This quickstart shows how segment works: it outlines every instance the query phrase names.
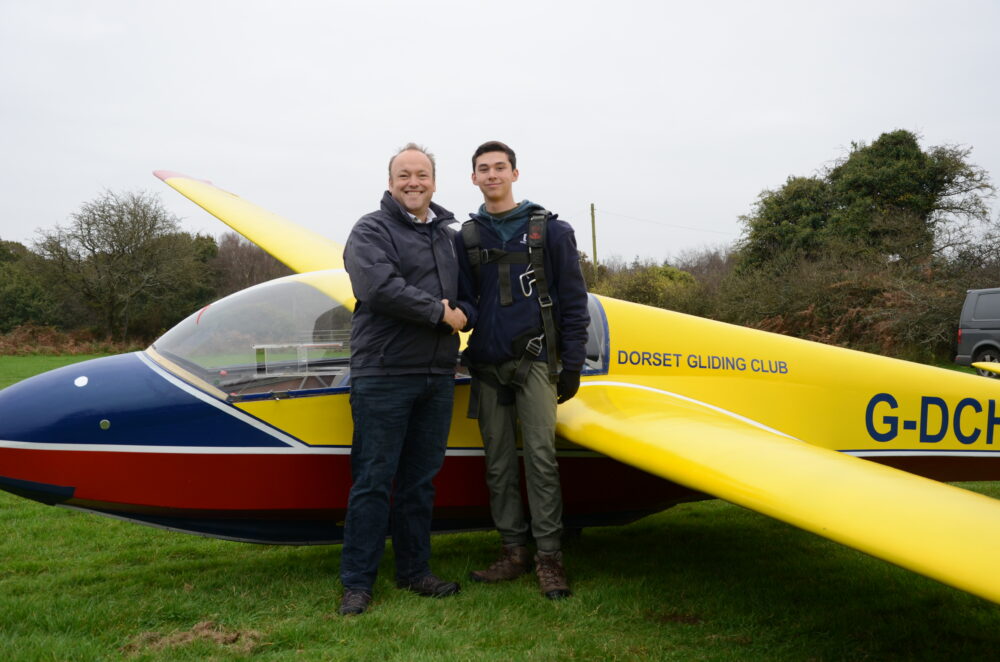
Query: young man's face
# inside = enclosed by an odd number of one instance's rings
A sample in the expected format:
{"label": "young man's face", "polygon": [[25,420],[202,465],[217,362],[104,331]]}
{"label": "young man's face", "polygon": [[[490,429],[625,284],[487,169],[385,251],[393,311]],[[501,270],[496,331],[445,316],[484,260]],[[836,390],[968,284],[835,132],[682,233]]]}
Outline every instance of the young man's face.
{"label": "young man's face", "polygon": [[432,165],[429,158],[421,152],[416,150],[407,150],[397,155],[392,162],[388,186],[392,195],[407,211],[421,219],[425,219],[432,196],[436,189]]}
{"label": "young man's face", "polygon": [[513,200],[512,185],[519,178],[517,169],[512,168],[507,154],[501,150],[494,152],[487,152],[476,158],[474,170],[472,174],[472,181],[482,192],[486,201],[501,202],[508,199]]}

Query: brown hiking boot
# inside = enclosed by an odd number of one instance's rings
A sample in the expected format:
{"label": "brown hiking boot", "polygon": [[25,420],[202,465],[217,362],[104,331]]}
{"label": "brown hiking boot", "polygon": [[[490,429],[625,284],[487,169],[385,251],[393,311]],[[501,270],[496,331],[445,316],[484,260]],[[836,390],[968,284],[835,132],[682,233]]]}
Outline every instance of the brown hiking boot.
{"label": "brown hiking boot", "polygon": [[343,615],[358,615],[367,611],[370,602],[372,598],[371,593],[363,590],[353,589],[345,589],[339,609],[339,613]]}
{"label": "brown hiking boot", "polygon": [[500,557],[485,570],[478,570],[470,572],[470,578],[474,581],[486,583],[493,583],[515,579],[528,572],[530,561],[530,554],[526,546],[512,544],[510,545],[503,545]]}
{"label": "brown hiking boot", "polygon": [[397,581],[397,588],[406,589],[425,597],[445,597],[454,595],[460,592],[460,585],[455,582],[450,582],[441,579],[430,573],[419,579],[414,581]]}
{"label": "brown hiking boot", "polygon": [[550,600],[561,599],[572,595],[568,583],[562,561],[562,551],[550,552],[539,551],[534,558],[540,588],[543,595]]}

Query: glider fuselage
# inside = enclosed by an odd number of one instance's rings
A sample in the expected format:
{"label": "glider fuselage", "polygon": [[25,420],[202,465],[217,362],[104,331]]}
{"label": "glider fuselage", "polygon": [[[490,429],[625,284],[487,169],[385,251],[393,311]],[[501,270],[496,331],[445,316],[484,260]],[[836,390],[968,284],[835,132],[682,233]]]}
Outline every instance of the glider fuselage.
{"label": "glider fuselage", "polygon": [[[337,271],[289,276],[284,284],[259,286],[201,310],[146,351],[85,362],[33,377],[0,392],[0,488],[46,503],[75,507],[178,530],[236,540],[294,544],[338,542],[350,483],[349,455],[352,435],[346,350],[332,323],[338,304],[322,294],[340,286],[346,275]],[[998,384],[965,375],[803,341],[609,299],[591,297],[592,326],[583,389],[588,392],[613,385],[659,394],[695,411],[711,411],[736,424],[749,424],[799,441],[855,455],[942,480],[992,480],[1000,478]],[[704,494],[676,482],[666,481],[561,438],[558,443],[568,528],[623,523]],[[474,421],[465,418],[469,378],[459,374],[447,460],[437,480],[435,530],[464,530],[490,527],[480,439]],[[279,343],[272,336],[256,338],[246,310],[267,310],[268,328],[291,319],[281,306],[290,306],[309,322]]]}

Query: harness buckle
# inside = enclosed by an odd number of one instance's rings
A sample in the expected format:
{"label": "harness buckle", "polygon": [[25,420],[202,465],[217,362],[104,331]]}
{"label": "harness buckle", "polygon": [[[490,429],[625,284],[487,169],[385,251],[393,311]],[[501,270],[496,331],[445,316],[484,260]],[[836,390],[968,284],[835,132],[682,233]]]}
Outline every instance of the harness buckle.
{"label": "harness buckle", "polygon": [[537,281],[534,277],[534,271],[533,266],[529,266],[519,277],[520,286],[523,294],[526,298],[531,296],[533,290],[532,286]]}
{"label": "harness buckle", "polygon": [[553,302],[550,296],[544,296],[546,297],[539,296],[539,303],[542,308],[548,308],[553,306]]}
{"label": "harness buckle", "polygon": [[535,357],[539,356],[544,346],[543,344],[544,338],[544,333],[529,340],[525,348],[525,352],[530,354]]}

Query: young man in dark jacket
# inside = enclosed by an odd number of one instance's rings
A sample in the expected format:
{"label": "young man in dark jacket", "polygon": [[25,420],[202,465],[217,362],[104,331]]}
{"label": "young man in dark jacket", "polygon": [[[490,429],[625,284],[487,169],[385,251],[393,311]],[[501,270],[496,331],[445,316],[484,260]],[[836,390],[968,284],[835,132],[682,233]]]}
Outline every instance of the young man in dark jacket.
{"label": "young man in dark jacket", "polygon": [[503,543],[499,559],[486,569],[470,573],[474,581],[493,582],[514,579],[529,570],[531,558],[527,548],[529,528],[521,503],[515,425],[520,423],[530,516],[530,531],[538,548],[534,560],[541,591],[550,600],[571,595],[561,558],[562,496],[555,450],[556,405],[575,396],[584,364],[588,322],[588,300],[572,227],[529,200],[515,203],[511,187],[518,177],[515,152],[505,144],[493,141],[481,145],[473,155],[472,181],[483,193],[484,203],[457,237],[462,307],[470,311],[474,328],[465,356],[473,376],[473,402],[478,401],[478,419],[486,456],[486,478],[490,493],[491,512]]}
{"label": "young man in dark jacket", "polygon": [[444,461],[452,410],[454,381],[459,345],[457,332],[466,325],[466,314],[450,305],[457,300],[458,270],[454,246],[453,215],[430,200],[435,190],[435,168],[432,155],[411,142],[389,161],[389,189],[383,196],[380,209],[361,218],[352,230],[343,255],[357,302],[351,323],[351,402],[354,432],[351,454],[352,477],[341,562],[341,579],[345,590],[339,611],[343,614],[361,614],[368,608],[387,533],[391,533],[395,552],[397,585],[425,596],[441,597],[459,593],[459,584],[439,579],[429,571],[430,529],[435,491],[432,481]]}

